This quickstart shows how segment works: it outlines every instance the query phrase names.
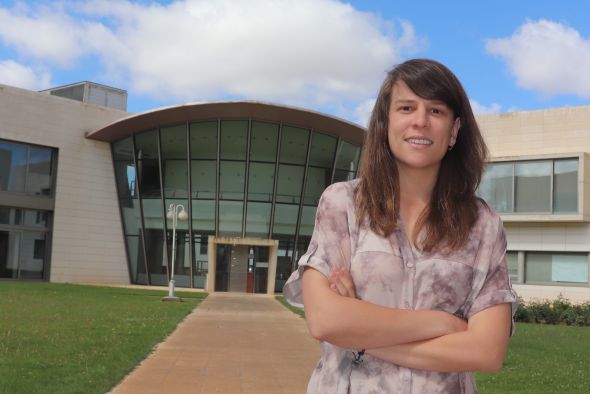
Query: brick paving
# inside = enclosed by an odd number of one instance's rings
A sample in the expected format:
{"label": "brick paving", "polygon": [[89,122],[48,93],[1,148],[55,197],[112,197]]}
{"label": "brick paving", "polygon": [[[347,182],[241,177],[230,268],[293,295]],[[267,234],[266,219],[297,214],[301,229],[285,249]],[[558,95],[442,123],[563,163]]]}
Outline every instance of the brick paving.
{"label": "brick paving", "polygon": [[113,390],[112,394],[165,393],[246,393],[282,393],[286,394],[305,393],[308,379],[319,357],[319,344],[308,333],[305,321],[282,306],[272,296],[235,293],[213,293],[208,296],[177,328],[164,342]]}

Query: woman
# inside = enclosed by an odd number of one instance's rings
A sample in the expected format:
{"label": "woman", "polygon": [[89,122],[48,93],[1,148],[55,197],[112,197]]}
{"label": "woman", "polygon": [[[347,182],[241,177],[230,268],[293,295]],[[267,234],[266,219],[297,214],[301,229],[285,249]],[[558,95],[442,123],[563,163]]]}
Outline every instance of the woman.
{"label": "woman", "polygon": [[475,393],[477,388],[470,371],[495,371],[501,369],[517,298],[511,287],[505,261],[506,241],[501,219],[475,194],[486,158],[487,150],[463,88],[453,73],[441,64],[431,60],[416,59],[402,63],[389,72],[381,88],[370,120],[358,180],[330,185],[325,191],[318,206],[314,231],[307,253],[301,257],[298,269],[285,285],[284,294],[293,304],[305,304],[307,324],[312,335],[321,341],[322,355],[308,385],[308,393]]}

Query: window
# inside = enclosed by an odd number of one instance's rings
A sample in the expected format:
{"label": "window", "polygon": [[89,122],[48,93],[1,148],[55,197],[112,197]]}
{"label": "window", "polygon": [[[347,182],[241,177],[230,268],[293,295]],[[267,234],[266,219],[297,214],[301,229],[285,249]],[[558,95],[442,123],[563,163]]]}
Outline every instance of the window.
{"label": "window", "polygon": [[555,253],[529,252],[526,254],[525,277],[525,282],[530,283],[571,283],[588,284],[588,268],[589,264],[588,259],[588,254],[584,253]]}
{"label": "window", "polygon": [[576,158],[564,159],[489,163],[486,167],[477,194],[485,200],[491,206],[499,212],[537,213],[578,213],[578,174],[579,160]]}
{"label": "window", "polygon": [[512,283],[517,283],[518,281],[518,252],[507,251],[506,255],[508,272]]}
{"label": "window", "polygon": [[536,161],[530,162],[515,163],[515,212],[551,212],[551,176],[552,166],[550,161]]}
{"label": "window", "polygon": [[9,142],[0,140],[0,191],[6,191],[20,193],[25,193],[38,196],[52,196],[53,192],[52,189],[54,173],[54,149]]}

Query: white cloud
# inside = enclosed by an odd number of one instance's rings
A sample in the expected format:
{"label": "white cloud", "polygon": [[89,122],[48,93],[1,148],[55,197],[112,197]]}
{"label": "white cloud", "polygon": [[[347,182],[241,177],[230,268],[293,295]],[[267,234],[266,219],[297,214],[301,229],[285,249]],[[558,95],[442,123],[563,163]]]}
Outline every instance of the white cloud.
{"label": "white cloud", "polygon": [[51,77],[50,73],[46,71],[36,71],[29,67],[17,63],[11,60],[7,60],[5,61],[0,61],[0,83],[32,90],[41,90],[50,87]]}
{"label": "white cloud", "polygon": [[354,121],[363,127],[367,127],[370,118],[374,107],[376,102],[376,98],[371,98],[361,102],[354,110]]}
{"label": "white cloud", "polygon": [[10,10],[0,8],[0,36],[6,45],[12,47],[21,54],[40,61],[63,67],[72,67],[79,58],[92,52],[98,43],[108,42],[110,33],[102,27],[100,23],[76,20],[59,8],[51,9],[44,7],[33,9],[20,7]]}
{"label": "white cloud", "polygon": [[537,21],[526,21],[511,37],[488,40],[486,46],[488,52],[501,58],[507,65],[520,87],[539,92],[547,96],[558,94],[573,94],[585,99],[590,97],[590,42],[590,38],[583,38],[579,32],[572,28],[563,24],[542,19]]}
{"label": "white cloud", "polygon": [[128,1],[96,0],[80,2],[57,2],[55,7],[16,9],[0,9],[0,37],[21,56],[49,62],[60,67],[70,67],[83,57],[90,55],[97,57],[112,80],[125,80],[136,94],[147,94],[155,98],[189,101],[231,97],[270,100],[309,106],[329,106],[341,101],[361,101],[375,94],[386,70],[408,53],[412,53],[424,45],[425,40],[418,36],[409,22],[390,23],[373,14],[358,11],[348,4],[335,0],[189,0],[173,2],[167,5],[132,3]]}
{"label": "white cloud", "polygon": [[481,104],[475,100],[471,99],[470,98],[470,103],[473,111],[475,115],[495,114],[501,112],[501,105],[496,103],[493,103],[487,106]]}

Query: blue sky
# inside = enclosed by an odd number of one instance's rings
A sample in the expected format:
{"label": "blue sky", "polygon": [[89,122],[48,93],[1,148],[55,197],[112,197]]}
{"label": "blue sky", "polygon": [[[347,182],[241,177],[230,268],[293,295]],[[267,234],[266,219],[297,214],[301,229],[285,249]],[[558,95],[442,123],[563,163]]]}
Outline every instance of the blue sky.
{"label": "blue sky", "polygon": [[128,111],[139,112],[167,105],[213,100],[242,99],[268,101],[314,109],[364,125],[385,71],[396,63],[412,57],[429,57],[440,61],[450,67],[464,84],[477,113],[492,113],[590,104],[590,3],[583,0],[571,1],[521,0],[471,1],[389,0],[340,2],[335,0],[203,0],[169,1],[86,0],[70,1],[18,1],[0,0],[0,83],[35,90],[88,80],[126,89],[129,94]]}

